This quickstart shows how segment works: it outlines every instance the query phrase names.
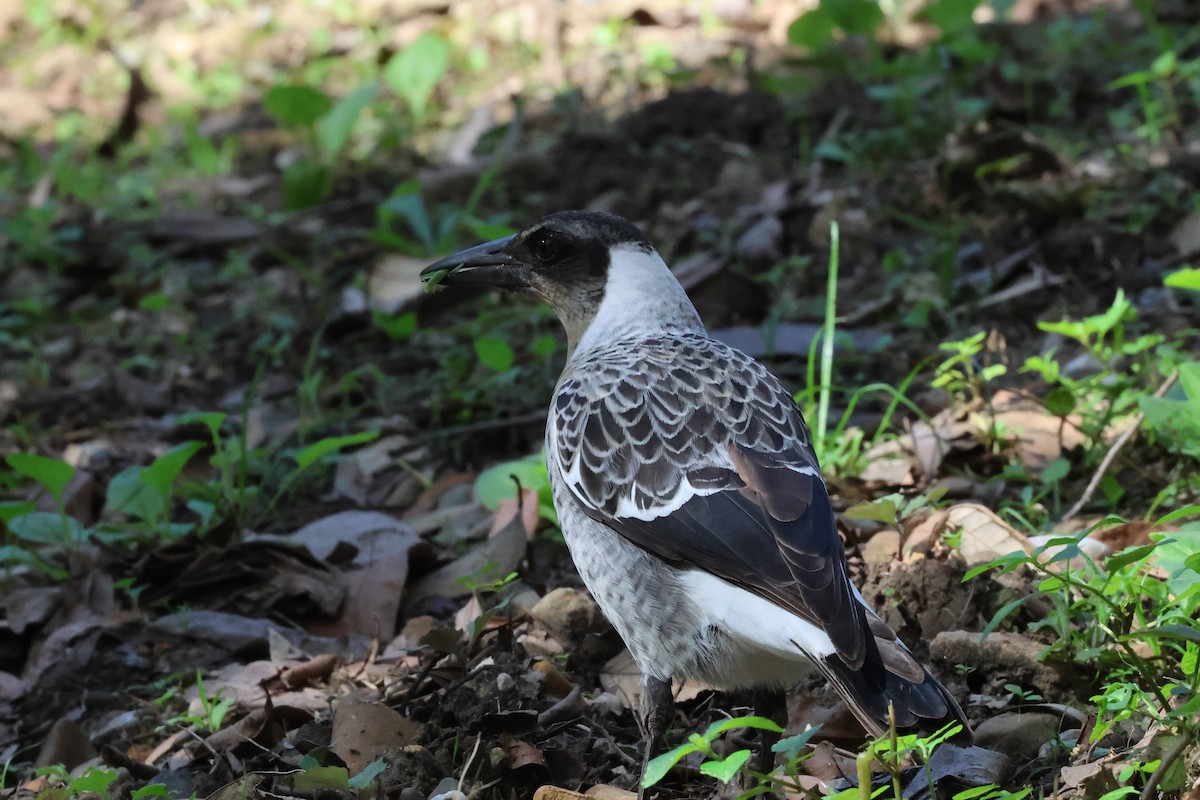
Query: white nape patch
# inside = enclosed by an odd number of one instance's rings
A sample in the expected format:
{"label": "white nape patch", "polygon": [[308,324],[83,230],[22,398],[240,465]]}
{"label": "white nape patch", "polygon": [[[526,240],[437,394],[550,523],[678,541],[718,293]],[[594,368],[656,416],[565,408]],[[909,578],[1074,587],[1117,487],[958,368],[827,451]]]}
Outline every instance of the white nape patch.
{"label": "white nape patch", "polygon": [[682,573],[681,580],[689,598],[700,610],[706,624],[713,624],[731,637],[785,657],[798,657],[797,646],[806,655],[813,658],[823,658],[834,654],[835,648],[830,638],[818,627],[761,597],[706,572],[693,570]]}
{"label": "white nape patch", "polygon": [[610,249],[610,259],[604,297],[598,310],[577,347],[577,352],[583,352],[638,330],[647,331],[674,329],[703,330],[703,326],[693,304],[659,254],[653,249],[647,252],[634,245],[617,245]]}

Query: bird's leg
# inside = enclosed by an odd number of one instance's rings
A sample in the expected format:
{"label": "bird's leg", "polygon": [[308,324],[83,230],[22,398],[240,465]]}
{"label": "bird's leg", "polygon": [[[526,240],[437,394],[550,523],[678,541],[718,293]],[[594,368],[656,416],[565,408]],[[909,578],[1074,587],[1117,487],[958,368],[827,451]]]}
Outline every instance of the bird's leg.
{"label": "bird's leg", "polygon": [[642,724],[646,741],[641,773],[638,786],[638,799],[643,800],[645,791],[641,783],[650,760],[672,718],[674,703],[672,683],[644,674],[642,684]]}
{"label": "bird's leg", "polygon": [[[761,689],[755,689],[753,697],[756,714],[772,720],[782,727],[786,727],[788,715],[787,710],[786,694],[780,689]],[[780,739],[779,735],[767,730],[760,730],[760,749],[758,763],[758,770],[764,774],[769,774],[774,768],[774,753],[771,748]]]}

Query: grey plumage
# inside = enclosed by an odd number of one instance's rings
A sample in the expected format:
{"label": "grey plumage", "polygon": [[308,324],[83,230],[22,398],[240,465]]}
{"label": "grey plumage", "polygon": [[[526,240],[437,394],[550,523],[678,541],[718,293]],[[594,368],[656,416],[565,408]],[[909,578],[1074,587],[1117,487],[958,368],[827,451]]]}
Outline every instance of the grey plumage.
{"label": "grey plumage", "polygon": [[957,703],[865,602],[849,578],[831,506],[803,418],[785,387],[757,361],[709,337],[685,293],[638,229],[613,215],[568,211],[545,218],[518,235],[438,262],[427,273],[463,266],[447,283],[495,283],[545,299],[555,307],[567,331],[570,354],[551,403],[546,436],[546,456],[555,502],[568,546],[585,582],[626,643],[650,685],[693,676],[720,688],[789,685],[813,663],[835,686],[871,733],[883,732],[890,702],[900,727],[933,727],[964,718]]}

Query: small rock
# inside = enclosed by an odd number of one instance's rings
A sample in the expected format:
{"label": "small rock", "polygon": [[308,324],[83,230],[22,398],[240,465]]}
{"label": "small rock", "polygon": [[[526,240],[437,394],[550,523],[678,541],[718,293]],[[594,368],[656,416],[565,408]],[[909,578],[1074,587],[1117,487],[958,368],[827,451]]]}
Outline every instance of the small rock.
{"label": "small rock", "polygon": [[534,619],[548,629],[556,639],[570,646],[579,643],[588,633],[605,631],[608,624],[599,608],[587,593],[576,589],[561,587],[551,591],[531,609],[530,614]]}
{"label": "small rock", "polygon": [[780,243],[783,233],[783,226],[779,219],[773,216],[767,216],[755,223],[740,236],[735,243],[733,249],[734,253],[741,258],[751,261],[767,261],[776,260],[781,256]]}
{"label": "small rock", "polygon": [[939,632],[930,644],[930,655],[934,662],[974,666],[998,684],[1011,683],[1040,688],[1060,684],[1063,678],[1051,664],[1038,661],[1044,646],[1017,633],[995,631],[982,640],[977,632],[959,630]]}
{"label": "small rock", "polygon": [[1037,757],[1043,745],[1054,740],[1063,720],[1055,715],[1042,712],[1023,713],[1014,711],[1000,714],[983,721],[975,729],[975,741],[979,746],[1003,753],[1015,762],[1021,763],[1030,761]]}
{"label": "small rock", "polygon": [[881,566],[891,562],[896,559],[900,551],[901,541],[901,536],[899,532],[893,529],[885,529],[873,535],[861,549],[861,556],[866,563],[871,566]]}
{"label": "small rock", "polygon": [[1186,258],[1200,251],[1200,213],[1194,212],[1179,221],[1175,227],[1168,236],[1168,240],[1175,249],[1178,256]]}
{"label": "small rock", "polygon": [[457,779],[452,777],[446,777],[441,780],[429,796],[429,800],[467,800],[466,795],[457,788],[459,784]]}
{"label": "small rock", "polygon": [[516,685],[516,681],[510,674],[501,672],[496,679],[497,692],[505,692],[507,691]]}

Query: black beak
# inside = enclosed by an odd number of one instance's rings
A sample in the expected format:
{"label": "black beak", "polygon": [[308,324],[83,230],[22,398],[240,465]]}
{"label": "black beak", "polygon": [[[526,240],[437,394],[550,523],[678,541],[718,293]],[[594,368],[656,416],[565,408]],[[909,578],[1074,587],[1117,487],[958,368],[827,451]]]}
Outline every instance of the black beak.
{"label": "black beak", "polygon": [[419,275],[430,285],[440,284],[450,286],[487,286],[510,289],[526,289],[530,287],[527,267],[504,250],[514,237],[510,236],[469,248],[429,265]]}

